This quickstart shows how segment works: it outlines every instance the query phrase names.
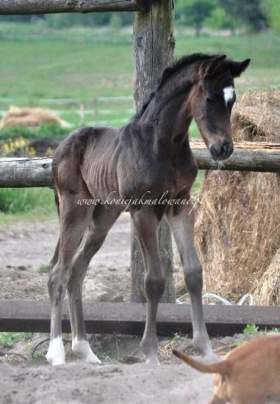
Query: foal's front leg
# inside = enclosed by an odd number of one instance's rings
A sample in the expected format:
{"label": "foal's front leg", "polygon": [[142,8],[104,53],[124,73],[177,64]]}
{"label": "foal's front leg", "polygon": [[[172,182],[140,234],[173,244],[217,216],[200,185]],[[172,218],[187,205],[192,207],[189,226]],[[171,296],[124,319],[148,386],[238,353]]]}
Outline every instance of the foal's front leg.
{"label": "foal's front leg", "polygon": [[192,208],[189,206],[179,206],[170,208],[167,214],[167,218],[175,239],[183,266],[185,280],[191,298],[192,308],[193,340],[195,346],[200,350],[202,354],[211,358],[213,355],[211,346],[204,319],[202,301],[202,289],[203,285],[202,272],[202,268],[198,258],[194,242],[194,220]]}
{"label": "foal's front leg", "polygon": [[142,209],[132,213],[133,221],[136,235],[139,241],[146,271],[145,280],[145,293],[147,301],[146,310],[146,319],[145,328],[141,344],[142,349],[147,358],[147,362],[157,363],[157,357],[158,343],[156,325],[156,318],[159,301],[163,293],[165,284],[164,275],[161,268],[158,239],[158,232],[159,220],[154,211],[150,210]]}

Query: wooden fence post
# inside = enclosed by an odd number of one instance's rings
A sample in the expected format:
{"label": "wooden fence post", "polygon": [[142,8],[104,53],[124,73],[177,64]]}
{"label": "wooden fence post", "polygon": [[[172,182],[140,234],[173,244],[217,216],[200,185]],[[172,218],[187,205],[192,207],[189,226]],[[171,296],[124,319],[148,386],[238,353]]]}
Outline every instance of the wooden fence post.
{"label": "wooden fence post", "polygon": [[[139,110],[149,95],[156,87],[163,70],[166,66],[172,62],[175,43],[173,35],[172,18],[173,0],[158,0],[153,2],[149,10],[145,12],[136,12],[134,25],[135,47],[136,76],[135,89],[135,97],[136,109]],[[173,280],[173,258],[170,231],[166,222],[161,223],[160,234],[160,247],[161,259],[166,276],[166,285],[164,294],[161,301],[166,302],[175,302],[175,292]],[[132,286],[131,301],[136,302],[145,301],[143,290],[144,280],[144,270],[142,258],[138,242],[133,235],[132,240],[131,266],[132,280]],[[132,226],[132,235],[133,233],[133,224]]]}

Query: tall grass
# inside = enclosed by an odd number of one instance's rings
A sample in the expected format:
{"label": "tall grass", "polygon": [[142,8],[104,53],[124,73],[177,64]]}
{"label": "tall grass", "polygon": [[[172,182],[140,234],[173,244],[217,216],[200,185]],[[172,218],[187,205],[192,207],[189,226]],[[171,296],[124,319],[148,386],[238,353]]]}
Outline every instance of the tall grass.
{"label": "tall grass", "polygon": [[69,129],[65,129],[55,124],[46,124],[48,125],[43,125],[37,128],[14,127],[1,129],[0,134],[0,140],[13,139],[20,138],[29,139],[52,138],[62,138],[69,134]]}
{"label": "tall grass", "polygon": [[22,189],[14,188],[8,188],[4,189],[0,189],[0,212],[11,214],[32,212],[34,216],[39,215],[39,216],[51,214],[55,212],[55,207],[53,191],[47,188],[20,188]]}

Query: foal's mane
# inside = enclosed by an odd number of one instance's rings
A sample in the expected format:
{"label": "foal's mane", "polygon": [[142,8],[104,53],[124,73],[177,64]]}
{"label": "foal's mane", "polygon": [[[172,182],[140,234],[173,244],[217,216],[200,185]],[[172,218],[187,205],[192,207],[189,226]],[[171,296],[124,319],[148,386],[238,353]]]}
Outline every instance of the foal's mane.
{"label": "foal's mane", "polygon": [[163,72],[160,80],[158,85],[155,90],[149,96],[138,113],[134,117],[135,121],[141,117],[156,94],[162,87],[170,78],[172,76],[176,73],[183,68],[188,66],[196,62],[208,60],[218,55],[212,55],[200,53],[196,53],[188,55],[182,57],[166,68]]}

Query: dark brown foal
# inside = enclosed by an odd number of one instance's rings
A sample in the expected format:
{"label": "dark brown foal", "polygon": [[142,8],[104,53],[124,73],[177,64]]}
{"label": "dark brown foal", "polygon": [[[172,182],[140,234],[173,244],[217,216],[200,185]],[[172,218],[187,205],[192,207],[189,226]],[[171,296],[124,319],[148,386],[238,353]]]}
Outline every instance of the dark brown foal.
{"label": "dark brown foal", "polygon": [[53,163],[53,174],[58,206],[60,225],[59,241],[53,258],[49,282],[49,293],[51,301],[51,341],[46,358],[54,365],[65,363],[61,324],[62,304],[66,291],[68,291],[72,334],[72,348],[83,360],[100,363],[87,342],[82,309],[82,285],[89,262],[101,246],[110,228],[124,209],[129,209],[141,247],[146,270],[145,287],[147,314],[142,346],[148,360],[155,362],[157,358],[157,348],[156,319],[158,304],[164,290],[165,282],[160,260],[158,237],[159,224],[163,217],[167,219],[175,238],[182,261],[187,285],[192,301],[193,334],[194,342],[204,355],[211,355],[212,351],[203,317],[202,300],[202,269],[195,250],[192,208],[189,202],[190,191],[197,172],[197,168],[190,149],[187,131],[193,117],[214,159],[223,160],[229,157],[233,150],[231,136],[230,117],[235,98],[233,79],[241,74],[251,61],[235,62],[222,55],[217,56],[194,54],[183,58],[165,70],[157,89],[134,119],[120,130],[109,128],[84,128],[75,132],[62,142],[56,151]]}

